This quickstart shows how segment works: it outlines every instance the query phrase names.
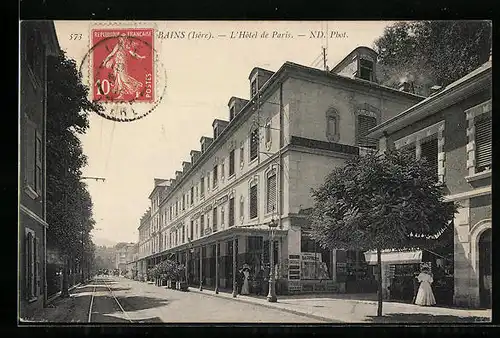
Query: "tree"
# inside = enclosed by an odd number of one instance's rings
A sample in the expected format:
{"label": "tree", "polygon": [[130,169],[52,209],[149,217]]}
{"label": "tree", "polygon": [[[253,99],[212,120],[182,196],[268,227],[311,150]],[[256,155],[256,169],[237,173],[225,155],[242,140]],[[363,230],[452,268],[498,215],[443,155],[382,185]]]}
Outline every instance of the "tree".
{"label": "tree", "polygon": [[312,232],[311,237],[319,243],[323,248],[336,249],[376,250],[378,266],[378,307],[377,316],[382,316],[382,296],[381,251],[387,249],[402,249],[431,247],[434,243],[433,238],[442,233],[449,225],[456,211],[455,205],[444,201],[444,186],[437,183],[434,170],[430,168],[424,160],[416,160],[414,155],[407,152],[389,151],[383,154],[371,154],[356,157],[347,161],[345,166],[337,168],[327,177],[323,185],[313,191],[314,205],[311,214]]}
{"label": "tree", "polygon": [[58,248],[65,258],[63,273],[63,285],[62,296],[68,296],[68,270],[71,261],[86,254],[91,254],[91,246],[87,246],[85,253],[85,242],[90,241],[90,232],[95,224],[92,218],[92,203],[90,195],[81,180],[81,170],[87,162],[78,135],[85,133],[89,126],[88,117],[89,112],[102,110],[101,106],[88,100],[88,88],[82,83],[77,71],[76,62],[66,56],[62,50],[57,56],[48,57],[47,68],[47,143],[46,147],[47,157],[47,220],[50,225],[48,229],[48,238],[54,246]]}
{"label": "tree", "polygon": [[378,76],[382,84],[394,87],[399,85],[400,81],[412,82],[417,93],[427,96],[430,86],[435,85],[445,86],[471,72],[489,59],[491,48],[492,24],[488,21],[413,21],[411,22],[398,22],[386,28],[382,36],[374,42],[374,48],[379,54],[379,64],[380,72]]}

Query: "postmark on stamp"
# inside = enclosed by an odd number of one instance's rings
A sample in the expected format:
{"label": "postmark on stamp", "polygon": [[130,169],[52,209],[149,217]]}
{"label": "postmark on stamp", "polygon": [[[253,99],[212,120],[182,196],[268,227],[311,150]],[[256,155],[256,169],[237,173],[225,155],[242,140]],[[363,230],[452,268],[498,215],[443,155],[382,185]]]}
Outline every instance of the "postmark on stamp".
{"label": "postmark on stamp", "polygon": [[86,77],[90,91],[90,100],[101,103],[104,109],[96,113],[103,117],[115,121],[130,122],[141,118],[147,115],[158,106],[164,96],[166,87],[166,74],[159,57],[155,42],[155,29],[151,27],[129,26],[114,25],[91,27],[90,32],[90,48],[80,67],[81,74]]}
{"label": "postmark on stamp", "polygon": [[110,102],[154,102],[154,67],[153,63],[154,57],[154,33],[153,29],[139,29],[93,29],[91,38],[94,48],[92,52],[92,74],[93,80],[92,97],[93,101]]}

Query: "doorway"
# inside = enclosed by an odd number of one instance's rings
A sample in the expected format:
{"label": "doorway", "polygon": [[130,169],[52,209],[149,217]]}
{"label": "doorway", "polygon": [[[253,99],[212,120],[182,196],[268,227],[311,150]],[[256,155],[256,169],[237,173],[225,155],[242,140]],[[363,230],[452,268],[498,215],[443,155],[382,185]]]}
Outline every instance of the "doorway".
{"label": "doorway", "polygon": [[479,285],[480,303],[480,307],[485,308],[491,308],[491,272],[492,268],[491,253],[491,228],[484,231],[480,236],[478,248],[479,250]]}

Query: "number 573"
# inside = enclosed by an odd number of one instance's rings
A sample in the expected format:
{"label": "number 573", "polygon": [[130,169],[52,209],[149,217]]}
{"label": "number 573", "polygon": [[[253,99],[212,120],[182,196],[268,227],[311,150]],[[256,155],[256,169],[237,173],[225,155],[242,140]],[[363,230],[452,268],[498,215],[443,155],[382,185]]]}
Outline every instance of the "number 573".
{"label": "number 573", "polygon": [[82,38],[82,34],[70,34],[70,40],[81,40]]}

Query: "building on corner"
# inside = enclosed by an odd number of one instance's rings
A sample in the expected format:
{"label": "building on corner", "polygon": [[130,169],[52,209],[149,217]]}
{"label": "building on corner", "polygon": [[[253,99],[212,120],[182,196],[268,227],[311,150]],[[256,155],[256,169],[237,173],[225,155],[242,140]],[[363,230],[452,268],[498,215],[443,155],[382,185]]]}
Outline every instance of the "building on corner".
{"label": "building on corner", "polygon": [[[453,302],[456,306],[477,307],[491,307],[492,276],[491,247],[492,208],[491,193],[492,158],[492,81],[491,60],[476,70],[440,90],[424,100],[373,128],[368,136],[380,139],[380,151],[390,148],[402,149],[407,148],[414,152],[417,158],[426,157],[434,167],[439,180],[446,185],[448,201],[458,202],[459,208],[453,223],[453,239],[454,245],[451,266],[452,283],[451,287]],[[437,287],[434,282],[433,288]]]}
{"label": "building on corner", "polygon": [[18,251],[18,290],[21,318],[26,318],[35,310],[45,305],[47,301],[46,260],[46,230],[48,226],[46,219],[46,150],[47,88],[47,56],[52,55],[58,55],[60,49],[53,21],[22,21],[20,29],[20,98],[19,116],[20,134],[19,159],[20,163],[19,172],[19,204]]}

